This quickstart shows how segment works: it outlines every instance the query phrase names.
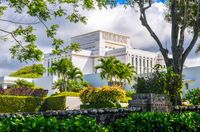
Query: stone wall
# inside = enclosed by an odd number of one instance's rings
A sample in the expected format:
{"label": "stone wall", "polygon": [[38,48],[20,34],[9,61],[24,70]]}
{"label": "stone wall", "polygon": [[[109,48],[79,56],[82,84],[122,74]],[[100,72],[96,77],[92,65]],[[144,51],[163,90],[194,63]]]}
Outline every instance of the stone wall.
{"label": "stone wall", "polygon": [[132,100],[129,101],[129,105],[130,109],[132,107],[139,107],[141,108],[143,112],[170,112],[171,110],[171,105],[172,107],[170,100],[169,102],[169,98],[167,96],[160,94],[147,93],[143,94],[135,94],[132,96]]}
{"label": "stone wall", "polygon": [[172,112],[180,113],[181,112],[196,112],[200,113],[200,105],[196,106],[173,106],[172,108]]}
{"label": "stone wall", "polygon": [[95,109],[79,110],[75,110],[57,111],[40,112],[32,113],[24,113],[6,114],[0,114],[0,119],[11,117],[17,118],[15,117],[18,117],[19,118],[23,116],[26,117],[31,115],[33,116],[37,116],[42,115],[46,117],[56,117],[61,119],[63,118],[67,118],[71,116],[79,115],[83,115],[95,118],[96,119],[98,123],[104,124],[108,124],[113,122],[117,119],[126,117],[131,113],[135,112],[139,112],[142,110],[139,108],[134,107],[132,108],[125,108],[111,109],[107,108],[101,109]]}

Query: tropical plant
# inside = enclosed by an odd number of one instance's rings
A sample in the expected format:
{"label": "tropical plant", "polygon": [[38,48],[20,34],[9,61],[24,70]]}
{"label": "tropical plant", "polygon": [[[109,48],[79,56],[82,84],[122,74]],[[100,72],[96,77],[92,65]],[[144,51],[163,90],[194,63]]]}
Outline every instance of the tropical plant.
{"label": "tropical plant", "polygon": [[144,77],[139,77],[137,78],[137,82],[135,86],[133,86],[136,90],[137,93],[152,93],[161,94],[165,94],[169,96],[171,101],[175,106],[176,104],[174,103],[178,101],[175,100],[181,100],[176,98],[180,98],[182,97],[176,95],[182,94],[181,93],[182,85],[182,81],[179,75],[175,74],[171,67],[166,69],[163,69],[161,65],[157,65],[154,67],[154,71],[150,76]]}
{"label": "tropical plant", "polygon": [[113,80],[116,75],[116,69],[118,64],[119,66],[120,61],[115,58],[116,57],[110,56],[112,57],[107,57],[99,59],[100,65],[96,66],[95,68],[96,70],[100,69],[100,76],[103,80],[104,78],[108,80],[108,85],[113,85],[114,80],[113,82]]}
{"label": "tropical plant", "polygon": [[193,89],[187,92],[186,95],[186,99],[191,103],[194,105],[200,105],[200,88],[196,88],[198,89]]}
{"label": "tropical plant", "polygon": [[126,83],[131,83],[131,82],[134,78],[135,73],[134,68],[130,63],[126,64],[123,63],[116,59],[116,58],[112,56],[110,57],[102,58],[98,61],[100,61],[100,65],[96,66],[96,70],[100,69],[100,76],[103,80],[104,78],[108,80],[108,85],[119,85],[123,87],[124,87]]}
{"label": "tropical plant", "polygon": [[[68,91],[72,91],[76,89],[82,89],[81,84],[85,84],[83,82],[83,75],[81,71],[76,67],[72,64],[71,60],[66,58],[67,59],[62,59],[58,61],[53,63],[51,67],[49,68],[49,72],[55,75],[58,75],[59,79],[54,83],[53,88],[53,89],[57,89],[61,92]],[[80,82],[80,86],[79,84]]]}
{"label": "tropical plant", "polygon": [[45,72],[45,68],[44,68],[43,64],[35,64],[31,66],[27,66],[18,70],[15,72],[10,74],[11,77],[15,77],[30,78],[38,78],[42,77]]}

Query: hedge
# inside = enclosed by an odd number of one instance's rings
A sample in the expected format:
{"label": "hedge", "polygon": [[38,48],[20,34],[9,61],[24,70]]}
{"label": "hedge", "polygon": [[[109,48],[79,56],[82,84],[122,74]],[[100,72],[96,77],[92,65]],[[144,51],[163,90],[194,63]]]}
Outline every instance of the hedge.
{"label": "hedge", "polygon": [[40,108],[40,107],[42,104],[44,100],[44,99],[39,97],[23,96],[11,96],[1,95],[0,98],[0,113],[5,113],[22,112],[37,112]]}
{"label": "hedge", "polygon": [[164,113],[136,113],[130,114],[127,118],[119,119],[113,123],[109,125],[105,125],[97,124],[95,119],[85,116],[80,115],[68,118],[63,119],[59,119],[55,117],[50,117],[46,118],[43,116],[35,116],[37,117],[32,116],[20,118],[12,118],[12,117],[0,120],[0,131],[11,131],[15,132],[28,131],[32,131],[37,132],[35,131],[46,132],[55,132],[59,131],[66,132],[118,132],[180,132],[178,131],[185,132],[196,132],[200,130],[200,114],[196,113],[189,112],[189,113],[174,114]]}
{"label": "hedge", "polygon": [[117,120],[113,125],[112,123],[112,131],[133,132],[137,131],[146,132],[180,132],[178,131],[185,132],[192,132],[199,131],[200,129],[200,114],[194,112],[194,113],[191,112],[178,114],[166,113],[152,113],[148,112],[150,113],[134,113],[128,116],[128,118],[121,119]]}
{"label": "hedge", "polygon": [[33,116],[22,118],[24,119],[9,118],[0,121],[0,131],[13,132],[102,132],[106,131],[103,126],[100,125],[96,123],[95,119],[88,117],[79,115],[79,116],[72,117],[64,119],[58,119],[54,117],[44,118],[46,117],[41,116],[35,117],[31,117]]}
{"label": "hedge", "polygon": [[79,97],[79,93],[77,92],[62,92],[60,93],[53,94],[50,96],[70,96]]}
{"label": "hedge", "polygon": [[66,96],[51,96],[46,98],[41,110],[43,111],[52,110],[66,110]]}
{"label": "hedge", "polygon": [[0,95],[7,95],[22,96],[32,96],[39,97],[43,97],[47,96],[48,92],[48,90],[46,90],[39,88],[41,89],[37,88],[39,89],[29,88],[11,88],[7,89],[4,89],[0,90]]}
{"label": "hedge", "polygon": [[118,108],[116,107],[121,108],[121,105],[119,103],[107,102],[103,102],[101,103],[95,104],[97,103],[89,104],[84,104],[80,105],[80,109],[84,109],[97,108]]}

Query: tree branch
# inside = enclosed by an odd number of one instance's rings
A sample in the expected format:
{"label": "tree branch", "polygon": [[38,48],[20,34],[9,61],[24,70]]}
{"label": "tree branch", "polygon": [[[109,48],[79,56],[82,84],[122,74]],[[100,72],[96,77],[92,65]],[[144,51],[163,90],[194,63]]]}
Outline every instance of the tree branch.
{"label": "tree branch", "polygon": [[13,20],[0,19],[0,21],[8,22],[11,23],[16,24],[29,25],[33,25],[41,23],[39,22],[41,21],[27,23],[23,22],[11,21]]}
{"label": "tree branch", "polygon": [[168,54],[168,50],[164,48],[163,47],[161,42],[158,37],[155,33],[150,26],[147,21],[146,14],[145,10],[146,11],[149,7],[150,8],[152,4],[151,1],[152,0],[149,0],[148,5],[149,6],[144,7],[143,3],[142,2],[142,1],[137,2],[140,8],[140,19],[143,26],[147,29],[150,34],[154,39],[157,43],[163,56],[167,63],[169,61]]}
{"label": "tree branch", "polygon": [[198,6],[197,10],[196,21],[193,27],[193,30],[194,34],[192,39],[189,45],[186,49],[183,55],[183,60],[182,64],[184,64],[185,61],[190,52],[196,43],[198,39],[200,31],[200,1],[198,1]]}
{"label": "tree branch", "polygon": [[25,48],[17,39],[13,33],[2,29],[0,29],[0,31],[4,32],[5,33],[12,35],[11,36],[17,43],[21,48],[25,49]]}

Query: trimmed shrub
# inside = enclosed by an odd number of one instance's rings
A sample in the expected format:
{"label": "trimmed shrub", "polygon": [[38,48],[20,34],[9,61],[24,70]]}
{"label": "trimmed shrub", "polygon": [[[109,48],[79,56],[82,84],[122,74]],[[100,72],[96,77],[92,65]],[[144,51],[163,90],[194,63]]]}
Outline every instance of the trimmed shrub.
{"label": "trimmed shrub", "polygon": [[80,92],[80,98],[83,103],[98,103],[111,101],[112,102],[116,102],[124,99],[125,97],[125,91],[119,87],[115,86],[106,86],[102,88],[89,88],[85,89]]}
{"label": "trimmed shrub", "polygon": [[58,119],[54,117],[45,118],[44,116],[40,116],[34,117],[33,116],[21,118],[22,119],[12,118],[8,118],[0,121],[0,131],[21,132],[21,131],[26,132],[32,131],[35,132],[79,132],[89,132],[93,131],[100,132],[104,132],[109,131],[104,127],[96,123],[96,120],[90,117],[84,116],[79,115],[79,116],[72,117],[65,119]]}
{"label": "trimmed shrub", "polygon": [[1,95],[0,98],[0,113],[5,113],[22,112],[37,112],[40,108],[40,107],[42,104],[44,100],[42,100],[44,99],[39,97],[23,96],[7,96]]}
{"label": "trimmed shrub", "polygon": [[113,123],[111,128],[114,129],[111,131],[130,132],[140,131],[147,132],[165,132],[172,131],[177,132],[181,131],[185,132],[190,131],[188,132],[199,131],[200,129],[200,114],[190,112],[190,113],[173,114],[169,113],[134,113],[128,116],[128,118],[120,119]]}
{"label": "trimmed shrub", "polygon": [[52,110],[66,110],[66,96],[51,96],[46,98],[41,110],[43,111]]}
{"label": "trimmed shrub", "polygon": [[0,91],[0,95],[8,95],[23,96],[32,96],[43,97],[47,96],[48,92],[48,90],[40,89],[25,88],[10,88],[8,89],[4,89]]}
{"label": "trimmed shrub", "polygon": [[136,93],[135,91],[131,90],[126,90],[126,97],[132,97],[132,95]]}
{"label": "trimmed shrub", "polygon": [[53,94],[50,96],[72,96],[79,97],[79,93],[77,92],[62,92],[60,93]]}
{"label": "trimmed shrub", "polygon": [[200,105],[200,88],[196,88],[198,89],[193,89],[189,91],[186,95],[186,99],[191,103],[194,105]]}
{"label": "trimmed shrub", "polygon": [[125,98],[125,92],[122,88],[115,86],[104,86],[106,87],[98,88],[89,88],[85,89],[80,92],[80,98],[83,103],[83,106],[82,104],[81,108],[112,108],[121,107],[119,101],[124,100]]}

